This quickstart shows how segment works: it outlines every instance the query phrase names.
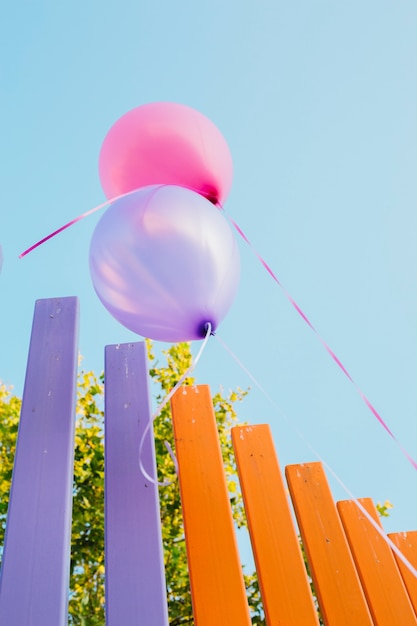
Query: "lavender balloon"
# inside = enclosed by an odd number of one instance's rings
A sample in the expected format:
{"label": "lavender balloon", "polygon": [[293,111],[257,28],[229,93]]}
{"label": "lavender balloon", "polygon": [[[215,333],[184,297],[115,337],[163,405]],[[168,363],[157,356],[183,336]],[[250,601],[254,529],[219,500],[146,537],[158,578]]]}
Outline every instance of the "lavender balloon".
{"label": "lavender balloon", "polygon": [[219,210],[209,201],[199,194],[182,187],[170,185],[156,185],[143,188],[113,203],[100,220],[93,234],[90,250],[90,271],[95,290],[107,310],[122,324],[136,333],[157,340],[169,342],[187,341],[204,338],[206,322],[210,322],[214,331],[226,315],[236,295],[240,272],[239,252],[231,229]]}

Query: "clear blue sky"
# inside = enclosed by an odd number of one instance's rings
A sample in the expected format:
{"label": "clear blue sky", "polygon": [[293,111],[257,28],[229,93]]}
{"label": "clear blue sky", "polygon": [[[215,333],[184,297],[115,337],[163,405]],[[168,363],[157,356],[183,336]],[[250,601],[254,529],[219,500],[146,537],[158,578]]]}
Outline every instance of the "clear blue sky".
{"label": "clear blue sky", "polygon": [[[21,394],[34,302],[38,298],[78,294],[81,302],[80,348],[86,368],[103,369],[103,345],[137,339],[111,319],[94,294],[88,271],[88,246],[98,215],[81,222],[20,261],[17,255],[41,237],[104,200],[97,173],[98,153],[105,134],[118,117],[135,106],[160,99],[181,102],[202,111],[218,125],[229,143],[235,166],[234,185],[225,208],[241,226],[413,457],[417,459],[417,37],[417,6],[415,2],[301,0],[295,3],[204,0],[192,1],[75,0],[70,3],[14,1],[3,11],[0,47],[1,229],[4,263],[0,277],[1,309],[0,378]],[[385,526],[389,531],[417,529],[416,473],[366,408],[356,392],[241,240],[242,274],[239,295],[218,333],[356,496],[391,500],[396,506]],[[239,412],[241,419],[271,424],[281,464],[314,460],[314,455],[255,387]],[[195,375],[199,383],[247,388],[251,381],[214,339],[209,344]],[[347,497],[338,486],[333,486],[337,498]]]}

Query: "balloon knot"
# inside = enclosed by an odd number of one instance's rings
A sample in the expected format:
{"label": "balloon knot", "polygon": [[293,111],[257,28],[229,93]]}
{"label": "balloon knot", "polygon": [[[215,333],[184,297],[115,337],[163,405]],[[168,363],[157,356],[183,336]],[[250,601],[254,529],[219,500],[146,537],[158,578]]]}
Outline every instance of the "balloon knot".
{"label": "balloon knot", "polygon": [[216,189],[212,187],[207,187],[202,191],[202,195],[210,202],[214,205],[217,206],[219,203],[219,195],[217,189]]}
{"label": "balloon knot", "polygon": [[203,339],[206,337],[208,332],[210,332],[210,335],[214,335],[214,325],[211,321],[207,321],[200,324],[197,331],[199,337]]}

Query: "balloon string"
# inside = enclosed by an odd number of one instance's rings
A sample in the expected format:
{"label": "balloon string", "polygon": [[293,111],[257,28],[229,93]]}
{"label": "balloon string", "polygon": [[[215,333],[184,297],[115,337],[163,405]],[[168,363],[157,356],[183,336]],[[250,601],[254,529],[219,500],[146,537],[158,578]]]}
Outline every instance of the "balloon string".
{"label": "balloon string", "polygon": [[[206,334],[198,353],[189,367],[159,405],[146,426],[142,435],[139,446],[139,466],[142,474],[151,484],[155,484],[159,486],[168,486],[174,482],[173,480],[160,482],[154,479],[147,471],[144,466],[142,458],[145,439],[149,432],[151,427],[164,408],[171,399],[177,390],[196,367],[208,342],[209,338],[212,333],[212,326],[210,322],[207,322],[205,326]],[[177,476],[178,474],[178,466],[176,458],[169,443],[166,440],[165,445],[173,461]]]}
{"label": "balloon string", "polygon": [[[138,188],[111,198],[91,209],[83,213],[62,226],[35,243],[19,255],[20,260],[21,259],[41,245],[62,232],[88,216],[100,210],[114,202],[137,192]],[[181,186],[197,193],[201,193],[197,189],[190,186],[182,185]],[[169,185],[161,183],[159,186],[163,187]],[[215,206],[222,208],[218,201]]]}
{"label": "balloon string", "polygon": [[31,252],[41,245],[78,222],[92,214],[102,209],[112,203],[120,199],[130,195],[136,192],[138,190],[134,190],[119,195],[107,200],[106,201],[87,211],[78,216],[43,238],[31,246],[19,255],[20,259],[24,257]]}
{"label": "balloon string", "polygon": [[395,553],[413,575],[417,578],[417,570],[409,561],[384,531],[380,524],[373,518],[359,500],[355,497],[351,491],[337,474],[313,446],[305,436],[302,431],[294,425],[294,420],[291,420],[283,410],[267,392],[254,376],[247,368],[226,343],[216,334],[216,339],[254,383],[275,409],[280,416],[284,419],[289,426],[335,479],[349,497],[355,504],[383,539]]}
{"label": "balloon string", "polygon": [[[417,463],[402,445],[382,417],[355,381],[341,361],[327,343],[300,307],[286,290],[281,282],[238,225],[230,216],[227,216],[230,221],[239,234],[250,248],[263,266],[282,291],[289,302],[304,321],[314,333],[324,348],[335,363],[353,385],[367,407],[380,424],[394,441],[404,455],[416,471],[417,469]],[[223,207],[219,208],[224,211]]]}

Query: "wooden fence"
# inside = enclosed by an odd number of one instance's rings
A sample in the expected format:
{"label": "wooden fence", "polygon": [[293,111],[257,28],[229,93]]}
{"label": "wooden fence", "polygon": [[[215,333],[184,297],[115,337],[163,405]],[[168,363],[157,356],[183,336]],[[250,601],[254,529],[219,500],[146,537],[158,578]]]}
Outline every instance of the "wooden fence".
{"label": "wooden fence", "polygon": [[[330,626],[417,626],[417,581],[353,501],[334,503],[322,465],[316,462],[285,467],[290,499],[267,424],[232,428],[232,439],[267,624],[271,626],[306,626],[318,624],[317,610],[310,588],[291,507],[295,513],[324,623]],[[11,491],[0,584],[0,626],[66,626],[67,620],[77,358],[78,299],[74,298],[40,300],[36,303]],[[143,476],[138,467],[138,452],[142,435],[151,418],[146,352],[144,342],[107,346],[105,352],[105,492],[106,626],[168,626],[168,617],[159,508],[158,487]],[[179,388],[171,403],[195,624],[199,626],[243,626],[251,623],[212,403],[208,386]],[[389,536],[411,563],[417,568],[417,531]],[[143,463],[156,474],[152,428],[143,448]],[[370,498],[359,501],[379,525],[375,507]]]}

